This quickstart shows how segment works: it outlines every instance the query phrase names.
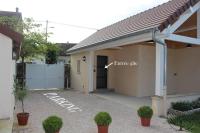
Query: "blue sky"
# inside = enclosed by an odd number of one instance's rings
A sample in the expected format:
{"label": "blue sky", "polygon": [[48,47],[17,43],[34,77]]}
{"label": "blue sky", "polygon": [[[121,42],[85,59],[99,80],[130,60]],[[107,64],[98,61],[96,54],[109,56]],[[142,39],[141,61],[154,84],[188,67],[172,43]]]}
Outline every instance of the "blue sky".
{"label": "blue sky", "polygon": [[[55,42],[75,42],[75,43],[79,42],[91,34],[95,32],[95,30],[80,28],[64,25],[63,24],[67,24],[76,25],[98,29],[100,29],[106,26],[126,18],[140,12],[156,6],[170,0],[1,0],[1,5],[0,10],[15,11],[15,8],[18,7],[21,13],[22,11],[23,17],[32,17],[37,21],[45,25],[43,21],[50,20],[49,27],[55,27],[47,30],[51,32],[55,33],[49,37],[49,40]],[[62,24],[51,23],[52,22],[57,22]]]}

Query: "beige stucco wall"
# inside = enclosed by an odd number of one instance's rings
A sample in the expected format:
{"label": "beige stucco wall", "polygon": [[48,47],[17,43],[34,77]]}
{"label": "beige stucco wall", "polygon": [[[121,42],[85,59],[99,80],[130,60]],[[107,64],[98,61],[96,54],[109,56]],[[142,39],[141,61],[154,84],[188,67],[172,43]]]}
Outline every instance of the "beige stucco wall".
{"label": "beige stucco wall", "polygon": [[[138,86],[138,66],[115,66],[115,85],[115,90],[116,92],[132,96],[137,96]],[[137,45],[133,45],[131,46],[123,47],[123,49],[117,51],[116,54],[116,61],[122,61],[129,62],[134,61],[138,63],[139,63],[139,46]]]}
{"label": "beige stucco wall", "polygon": [[[94,91],[96,88],[96,65],[97,55],[108,56],[108,62],[110,63],[116,61],[128,61],[126,62],[134,61],[139,65],[133,67],[127,66],[113,66],[109,67],[108,72],[108,89],[113,89],[117,92],[123,94],[140,97],[147,96],[151,96],[155,95],[155,47],[150,45],[129,45],[119,49],[113,49],[101,50],[95,51],[94,66]],[[200,59],[199,61],[200,53],[200,47],[194,47],[192,48],[172,49],[168,49],[167,80],[168,89],[167,87],[168,94],[184,94],[189,93],[200,92]],[[84,56],[88,57],[88,53],[75,54],[71,58],[72,70],[72,87],[76,89],[83,90],[81,91],[87,92],[88,88],[88,65],[87,61],[85,62],[81,61],[81,73],[80,75],[76,73],[76,64],[77,60],[82,58]]]}
{"label": "beige stucco wall", "polygon": [[167,68],[167,90],[168,94],[176,94],[176,88],[177,90],[176,84],[177,86],[176,77],[177,79],[176,74],[177,74],[176,72],[177,68],[176,63],[177,65],[176,58],[176,49],[168,49],[168,55],[167,59],[168,57]]}
{"label": "beige stucco wall", "polygon": [[[112,66],[108,68],[108,88],[110,89],[114,89],[116,93],[117,92],[123,94],[135,96],[137,95],[138,81],[137,83],[138,78],[137,77],[138,71],[138,67],[136,66],[131,66],[133,67],[127,66],[116,66],[112,65]],[[96,51],[96,55],[103,55],[108,56],[108,63],[110,63],[116,61],[122,61],[129,62],[133,61],[138,62],[138,50],[139,46],[137,45],[128,46],[121,48],[123,49],[108,50],[104,50]],[[95,76],[95,86],[96,84],[96,74]],[[96,64],[96,61],[95,62]]]}
{"label": "beige stucco wall", "polygon": [[[138,70],[137,66],[132,67],[128,66],[114,66],[116,67],[111,66],[108,70],[108,89],[114,89],[116,92],[124,94],[133,96],[137,96],[138,84],[137,80],[138,80],[137,76]],[[94,64],[94,91],[96,88],[96,70],[97,56],[100,55],[104,56],[108,56],[108,62],[110,63],[116,60],[119,61],[126,61],[131,62],[129,61],[134,61],[138,62],[138,58],[139,52],[138,53],[139,46],[137,45],[133,45],[135,46],[127,46],[120,50],[103,50],[95,51]],[[79,74],[75,71],[77,71],[77,60],[81,60],[81,59],[84,55],[88,59],[89,54],[88,52],[84,52],[84,53],[75,54],[71,55],[71,87],[77,90],[79,90],[87,93],[88,91],[88,65],[89,65],[87,61],[85,62],[81,61],[81,73]]]}
{"label": "beige stucco wall", "polygon": [[194,92],[198,92],[200,93],[200,56],[200,47],[194,47],[190,48],[178,49],[176,52],[176,57],[175,55],[176,60],[176,64],[177,70],[176,68],[177,74],[176,78],[177,86],[177,93],[182,94]]}
{"label": "beige stucco wall", "polygon": [[[196,93],[200,93],[200,59],[199,61],[200,53],[200,47],[191,47],[193,48],[172,49],[168,49],[168,53],[167,72],[167,92],[169,95],[174,94],[181,94]],[[155,94],[154,88],[155,84],[155,47],[146,45],[139,45],[139,62],[138,87],[137,96],[151,96]]]}
{"label": "beige stucco wall", "polygon": [[[85,53],[73,54],[71,57],[71,88],[76,89],[74,90],[79,90],[86,93],[88,92],[88,64],[86,59],[85,63],[83,60],[82,62],[82,57],[85,56],[87,60],[89,55],[88,52],[83,52]],[[77,60],[80,60],[80,73],[77,73]]]}
{"label": "beige stucco wall", "polygon": [[[95,51],[94,64],[94,90],[97,89],[96,86],[96,72],[97,56],[100,55],[104,56],[108,56],[108,63],[110,63],[116,61],[122,61],[129,62],[133,61],[137,62],[138,66],[114,66],[114,65],[108,68],[108,89],[113,89],[116,91],[115,92],[127,95],[134,96],[142,97],[143,96],[153,96],[155,91],[154,92],[155,80],[155,47],[146,45],[128,45],[130,46],[126,46],[121,49],[111,49],[101,50]],[[82,58],[83,56],[87,57],[88,53],[86,51],[85,53],[75,54],[74,53],[71,57],[71,65],[72,69],[71,74],[72,88],[86,92],[87,92],[88,88],[88,77],[88,73],[87,62],[81,62],[81,71],[85,71],[85,73],[77,74],[76,69],[76,64],[77,60]],[[83,90],[83,86],[84,84],[84,88]]]}
{"label": "beige stucco wall", "polygon": [[0,47],[1,45],[0,52],[0,59],[1,63],[0,72],[0,105],[1,109],[0,110],[0,119],[13,118],[14,101],[13,88],[13,77],[15,73],[15,63],[12,59],[12,40],[9,38],[1,34],[0,35]]}
{"label": "beige stucco wall", "polygon": [[[172,49],[168,48],[168,57],[167,68],[167,92],[169,95],[174,94],[180,94],[197,93],[195,92],[200,93],[200,59],[199,61],[200,53],[200,47],[194,47],[190,48]],[[139,70],[139,78],[138,82],[139,82],[138,96],[148,96],[154,95],[155,77],[155,47],[150,46],[146,45],[140,45],[139,54],[140,52],[139,59],[140,57]]]}
{"label": "beige stucco wall", "polygon": [[[119,61],[134,61],[138,63],[138,66],[131,67],[129,66],[113,66],[108,69],[108,88],[115,89],[116,92],[123,94],[134,96],[142,97],[147,96],[151,96],[155,95],[155,48],[154,46],[143,43],[144,44],[136,45],[132,45],[126,46],[119,50],[101,50],[96,52],[96,55],[103,55],[108,56],[109,60],[109,62],[112,62],[116,60]],[[176,72],[176,54],[175,56],[176,50],[174,49],[168,49],[168,75],[167,79],[168,83],[168,94],[172,94],[176,93],[176,88],[177,90],[176,83],[176,76],[174,76]],[[96,74],[95,76],[94,83],[96,86]],[[95,63],[96,65],[96,60]]]}
{"label": "beige stucco wall", "polygon": [[[155,62],[154,59],[155,54],[154,53],[155,50],[154,47],[145,45],[128,45],[130,46],[126,46],[121,49],[117,50],[104,50],[96,51],[96,55],[101,55],[108,56],[109,60],[109,63],[116,61],[122,61],[129,62],[134,61],[139,65],[135,66],[113,66],[109,67],[108,72],[108,88],[114,89],[115,91],[116,92],[127,95],[140,97],[143,96],[149,96],[154,94],[154,66],[155,66],[153,62]],[[95,86],[96,84],[96,74],[95,76]],[[95,63],[96,65],[96,60]]]}
{"label": "beige stucco wall", "polygon": [[143,96],[153,96],[155,93],[155,48],[154,46],[146,45],[140,45],[139,48],[139,63],[138,68],[139,66],[138,82],[139,86],[138,87],[138,96],[142,97]]}

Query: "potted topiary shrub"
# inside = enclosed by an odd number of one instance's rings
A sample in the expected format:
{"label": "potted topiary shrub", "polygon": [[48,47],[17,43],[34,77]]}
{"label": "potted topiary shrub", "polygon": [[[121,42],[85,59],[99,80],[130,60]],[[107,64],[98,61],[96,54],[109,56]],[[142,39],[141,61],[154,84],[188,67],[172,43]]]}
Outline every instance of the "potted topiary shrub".
{"label": "potted topiary shrub", "polygon": [[95,117],[94,119],[98,127],[98,133],[108,133],[108,128],[112,121],[112,119],[109,113],[105,112],[99,112]]}
{"label": "potted topiary shrub", "polygon": [[16,99],[18,99],[21,103],[22,111],[21,113],[17,113],[17,117],[18,123],[19,125],[23,126],[27,125],[29,116],[29,113],[25,112],[24,109],[24,99],[27,95],[27,89],[26,87],[22,87],[21,83],[20,85],[15,79],[14,86],[14,90],[15,88],[14,92]]}
{"label": "potted topiary shrub", "polygon": [[59,132],[62,127],[63,123],[61,118],[56,116],[51,116],[49,117],[43,121],[43,128],[45,132],[46,133],[59,133]]}
{"label": "potted topiary shrub", "polygon": [[150,126],[150,122],[153,115],[153,109],[152,111],[151,107],[147,106],[143,106],[139,108],[137,112],[138,112],[138,114],[141,119],[141,125],[146,127]]}

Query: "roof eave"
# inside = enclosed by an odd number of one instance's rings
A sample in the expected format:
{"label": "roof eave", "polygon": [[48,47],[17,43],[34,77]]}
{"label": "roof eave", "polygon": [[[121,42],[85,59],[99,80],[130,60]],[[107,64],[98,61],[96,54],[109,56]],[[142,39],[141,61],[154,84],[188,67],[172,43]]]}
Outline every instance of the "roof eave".
{"label": "roof eave", "polygon": [[[158,27],[155,27],[151,28],[150,28],[140,31],[129,34],[115,38],[100,42],[93,44],[88,46],[82,47],[75,49],[70,50],[70,48],[67,52],[67,54],[73,54],[78,53],[84,51],[88,51],[92,48],[99,47],[97,46],[112,42],[117,41],[123,39],[125,39],[131,37],[143,35],[143,34],[148,33],[152,34],[152,31],[156,29],[154,28],[156,28]],[[146,38],[148,39],[144,41],[147,41],[152,40],[152,36],[151,34],[151,38]]]}

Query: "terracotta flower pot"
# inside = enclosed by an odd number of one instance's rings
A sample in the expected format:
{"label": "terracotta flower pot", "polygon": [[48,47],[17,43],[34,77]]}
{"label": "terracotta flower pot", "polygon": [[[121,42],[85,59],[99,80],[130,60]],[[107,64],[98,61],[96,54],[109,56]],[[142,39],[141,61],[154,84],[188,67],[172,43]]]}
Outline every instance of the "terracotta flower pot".
{"label": "terracotta flower pot", "polygon": [[60,131],[61,130],[57,131],[54,133],[59,133]]}
{"label": "terracotta flower pot", "polygon": [[29,116],[29,113],[19,113],[17,114],[18,124],[22,126],[23,126],[27,125]]}
{"label": "terracotta flower pot", "polygon": [[141,125],[145,127],[149,127],[150,125],[151,118],[141,118]]}
{"label": "terracotta flower pot", "polygon": [[98,124],[98,133],[108,133],[108,126],[99,126]]}

